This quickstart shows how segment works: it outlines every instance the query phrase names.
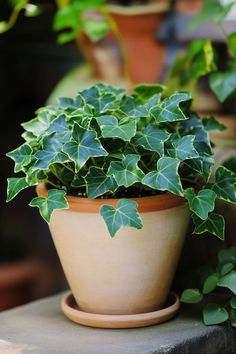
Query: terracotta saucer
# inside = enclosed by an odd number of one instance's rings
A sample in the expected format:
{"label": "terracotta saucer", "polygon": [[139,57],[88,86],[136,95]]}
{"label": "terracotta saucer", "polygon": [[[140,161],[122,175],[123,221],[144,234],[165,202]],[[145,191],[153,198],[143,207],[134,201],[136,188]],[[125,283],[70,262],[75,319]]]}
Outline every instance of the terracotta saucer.
{"label": "terracotta saucer", "polygon": [[79,307],[76,303],[72,294],[73,293],[67,293],[62,300],[61,304],[62,310],[66,317],[75,322],[82,325],[101,328],[128,328],[143,327],[152,325],[164,322],[170,319],[177,313],[180,306],[180,303],[178,295],[174,293],[171,293],[167,302],[166,307],[162,309],[157,311],[139,314],[125,315],[115,315],[95,314],[86,312],[79,310]]}

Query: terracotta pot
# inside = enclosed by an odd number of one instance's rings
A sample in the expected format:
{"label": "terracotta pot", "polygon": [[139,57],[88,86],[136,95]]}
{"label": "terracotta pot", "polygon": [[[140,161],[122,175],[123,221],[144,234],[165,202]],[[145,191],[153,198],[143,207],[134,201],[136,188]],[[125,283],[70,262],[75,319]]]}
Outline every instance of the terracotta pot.
{"label": "terracotta pot", "polygon": [[[160,0],[154,4],[135,6],[125,6],[113,5],[109,6],[109,12],[118,27],[123,45],[127,56],[128,66],[128,70],[130,78],[133,83],[154,83],[159,81],[165,61],[166,47],[156,39],[156,35],[157,31],[166,15],[170,5],[168,0]],[[105,39],[97,43],[91,43],[84,35],[80,39],[80,44],[87,60],[92,63],[95,71],[95,76],[102,80],[108,81],[112,83],[124,77],[124,59],[120,44],[114,34],[110,33]]]}
{"label": "terracotta pot", "polygon": [[[114,238],[111,238],[104,222],[99,213],[100,205],[107,204],[114,206],[118,203],[116,199],[99,199],[91,200],[86,198],[72,197],[67,197],[70,206],[68,210],[57,210],[53,215],[49,227],[66,276],[74,296],[81,310],[88,312],[104,314],[133,314],[149,312],[162,308],[168,295],[184,241],[189,218],[189,212],[184,199],[176,196],[163,194],[159,196],[139,198],[135,199],[138,203],[144,226],[140,231],[133,228],[123,228],[118,231]],[[43,185],[38,185],[37,190],[38,196],[45,196],[47,192]]]}

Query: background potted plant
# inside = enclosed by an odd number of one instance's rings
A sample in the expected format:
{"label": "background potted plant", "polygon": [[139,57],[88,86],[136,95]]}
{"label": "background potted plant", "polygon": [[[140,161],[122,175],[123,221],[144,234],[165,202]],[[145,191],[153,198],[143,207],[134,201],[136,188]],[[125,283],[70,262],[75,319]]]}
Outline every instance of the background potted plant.
{"label": "background potted plant", "polygon": [[212,168],[214,164],[208,130],[221,127],[214,118],[200,119],[190,108],[192,98],[189,92],[177,92],[163,99],[162,95],[164,87],[160,85],[137,85],[132,95],[125,95],[125,90],[102,84],[98,84],[81,92],[74,98],[61,98],[58,105],[44,107],[38,110],[36,118],[23,124],[25,142],[7,155],[15,161],[15,173],[21,172],[24,176],[8,178],[8,202],[24,189],[37,184],[38,196],[31,201],[30,206],[38,207],[43,218],[48,222],[66,275],[74,296],[83,313],[122,314],[138,314],[158,310],[164,306],[182,247],[188,223],[190,209],[195,227],[194,232],[198,234],[208,231],[220,238],[224,239],[224,218],[214,212],[216,198],[236,203],[235,190],[236,174],[221,165],[218,169],[214,180],[210,180]]}

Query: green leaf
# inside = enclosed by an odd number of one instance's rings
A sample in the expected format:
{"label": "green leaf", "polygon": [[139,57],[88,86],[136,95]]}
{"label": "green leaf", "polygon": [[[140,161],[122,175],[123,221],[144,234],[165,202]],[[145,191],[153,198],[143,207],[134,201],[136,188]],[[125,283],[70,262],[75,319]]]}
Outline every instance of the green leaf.
{"label": "green leaf", "polygon": [[7,202],[8,202],[14,198],[19,192],[28,187],[36,184],[37,183],[32,184],[28,182],[27,182],[25,177],[21,177],[17,178],[13,177],[7,179],[8,184],[7,191]]}
{"label": "green leaf", "polygon": [[91,166],[89,170],[89,171],[85,177],[86,183],[86,187],[88,198],[95,198],[108,192],[114,192],[118,187],[117,183],[116,182],[113,177],[111,177],[107,176],[103,169],[98,167],[92,166]]}
{"label": "green leaf", "polygon": [[174,158],[168,157],[163,157],[158,160],[157,165],[157,171],[153,171],[149,173],[143,178],[142,183],[154,189],[157,189],[162,191],[166,191],[166,190],[170,192],[178,195],[183,196],[183,191],[181,183],[179,174],[178,173],[178,169],[180,162],[179,160]]}
{"label": "green leaf", "polygon": [[217,285],[221,287],[225,287],[232,291],[236,296],[236,272],[234,271],[233,271],[220,278]]}
{"label": "green leaf", "polygon": [[230,306],[234,309],[236,309],[236,296],[233,296],[230,300]]}
{"label": "green leaf", "polygon": [[166,149],[169,156],[173,158],[176,158],[182,161],[188,159],[199,157],[199,155],[195,148],[194,149],[194,144],[195,136],[191,135],[188,135],[181,138],[171,138],[171,140],[167,142],[167,149]]}
{"label": "green leaf", "polygon": [[163,156],[164,152],[164,142],[169,138],[170,134],[169,134],[164,131],[160,129],[155,125],[151,124],[149,124],[144,130],[143,132],[138,132],[133,138],[131,142],[137,146],[141,146],[147,150],[153,151],[157,152],[160,156]]}
{"label": "green leaf", "polygon": [[184,103],[189,101],[192,99],[191,94],[186,92],[181,92],[183,93],[176,93],[165,99],[164,99],[162,103],[158,105],[153,107],[150,111],[151,114],[155,119],[157,123],[166,122],[172,122],[179,121],[187,119],[187,118],[184,113],[180,106],[181,103]]}
{"label": "green leaf", "polygon": [[21,124],[24,129],[28,132],[32,133],[37,137],[42,135],[48,128],[53,119],[55,119],[55,116],[53,112],[48,109],[47,108],[43,108],[42,111],[40,111],[37,117],[27,122]]}
{"label": "green leaf", "polygon": [[224,72],[220,72],[212,73],[209,78],[209,83],[211,88],[216,95],[220,102],[224,102],[229,96],[235,92],[236,88],[236,68],[234,67],[233,67],[228,69],[228,70]]}
{"label": "green leaf", "polygon": [[236,327],[236,312],[235,310],[231,308],[230,311],[230,322],[232,327]]}
{"label": "green leaf", "polygon": [[36,160],[38,160],[34,166],[34,169],[38,169],[47,170],[51,164],[56,163],[69,161],[69,159],[67,155],[66,155],[62,152],[62,148],[63,144],[60,140],[55,139],[55,133],[53,133],[44,137],[43,142],[43,150],[39,151],[37,151],[34,156],[38,159]]}
{"label": "green leaf", "polygon": [[117,100],[116,96],[112,93],[107,93],[102,90],[100,90],[100,87],[96,85],[88,89],[86,89],[79,93],[79,96],[82,97],[86,104],[90,105],[94,108],[94,112],[99,114],[100,115],[104,113],[112,111],[117,109],[117,105],[116,104]]}
{"label": "green leaf", "polygon": [[219,273],[214,273],[207,277],[207,278],[204,282],[203,288],[202,292],[204,293],[202,294],[207,294],[213,291],[217,286],[217,285],[219,278]]}
{"label": "green leaf", "polygon": [[28,17],[33,17],[37,16],[41,14],[43,10],[42,6],[38,4],[36,4],[28,3],[30,4],[26,4],[25,9],[25,16]]}
{"label": "green leaf", "polygon": [[234,203],[236,203],[236,191],[235,187],[236,181],[236,173],[233,172],[222,166],[221,166],[216,170],[215,177],[215,183],[207,185],[209,189],[210,187],[216,194],[218,198]]}
{"label": "green leaf", "polygon": [[8,23],[5,21],[0,21],[0,34],[6,32],[9,28]]}
{"label": "green leaf", "polygon": [[138,167],[138,163],[140,159],[140,155],[131,154],[127,154],[122,161],[112,161],[108,170],[107,175],[109,176],[113,176],[116,182],[119,186],[123,186],[128,187],[134,184],[135,183],[141,182],[141,181],[144,176],[144,174],[142,170]]}
{"label": "green leaf", "polygon": [[226,309],[220,306],[219,304],[212,303],[206,305],[203,310],[203,320],[205,325],[214,325],[222,323],[228,320],[229,316],[229,315]]}
{"label": "green leaf", "polygon": [[81,127],[75,122],[72,133],[72,140],[66,143],[63,147],[63,152],[67,154],[75,163],[76,171],[79,171],[90,157],[95,157],[104,156],[108,155],[107,151],[103,147],[97,137],[96,132],[91,130],[87,130]]}
{"label": "green leaf", "polygon": [[130,141],[133,136],[135,135],[136,131],[136,120],[132,119],[128,121],[125,120],[120,122],[113,116],[109,115],[105,115],[100,117],[99,118],[98,116],[97,121],[101,129],[103,139],[104,138],[119,138],[125,141]]}
{"label": "green leaf", "polygon": [[190,209],[191,210],[200,218],[204,220],[206,220],[208,217],[209,212],[213,211],[215,206],[216,193],[209,189],[201,190],[200,190],[196,196],[195,192],[193,188],[187,188],[184,195],[188,201]]}
{"label": "green leaf", "polygon": [[207,118],[203,118],[202,120],[204,127],[208,132],[215,131],[224,131],[226,128],[226,126],[217,121],[214,117],[209,117]]}
{"label": "green leaf", "polygon": [[31,161],[32,155],[32,148],[26,143],[16,149],[6,154],[6,156],[7,156],[14,160],[15,163],[14,172],[18,172],[22,170],[24,166],[28,165]]}
{"label": "green leaf", "polygon": [[97,18],[88,18],[83,20],[83,28],[85,32],[90,39],[91,41],[96,42],[100,40],[105,36],[106,36],[109,31],[109,25],[107,21],[106,22],[104,18],[95,19]]}
{"label": "green leaf", "polygon": [[228,43],[230,48],[234,55],[235,54],[236,56],[236,32],[232,32],[234,33],[230,33],[227,37],[228,39]]}
{"label": "green leaf", "polygon": [[233,249],[229,248],[227,249],[223,249],[219,251],[218,256],[219,263],[223,264],[226,263],[236,263],[236,256],[232,250]]}
{"label": "green leaf", "polygon": [[220,272],[221,276],[223,276],[230,272],[230,271],[234,269],[234,264],[232,263],[225,263],[227,264],[223,264],[223,266],[221,268]]}
{"label": "green leaf", "polygon": [[126,199],[120,199],[117,208],[107,205],[103,205],[100,210],[100,212],[108,228],[108,230],[112,238],[121,227],[126,226],[133,227],[137,229],[141,229],[143,227],[141,219],[138,213],[137,208],[138,204],[134,201]]}
{"label": "green leaf", "polygon": [[135,85],[133,89],[135,93],[137,93],[139,97],[146,101],[147,100],[153,96],[153,95],[160,94],[165,90],[165,86],[158,84],[138,84],[140,85]]}
{"label": "green leaf", "polygon": [[62,142],[67,142],[69,139],[70,141],[71,133],[67,124],[64,113],[62,114],[52,122],[47,130],[47,133],[55,133],[54,137]]}
{"label": "green leaf", "polygon": [[224,240],[224,236],[225,224],[223,216],[214,213],[210,213],[212,214],[209,214],[208,219],[204,220],[201,219],[194,214],[192,216],[195,226],[193,233],[200,234],[204,233],[205,232],[209,232],[216,236],[222,240]]}
{"label": "green leaf", "polygon": [[33,207],[38,207],[41,215],[43,217],[45,221],[49,223],[51,218],[51,216],[54,210],[59,209],[65,209],[69,207],[68,203],[65,197],[66,193],[65,191],[56,189],[50,189],[48,192],[48,196],[46,197],[36,197],[33,199],[29,205]]}
{"label": "green leaf", "polygon": [[198,289],[188,289],[184,290],[181,296],[180,301],[186,303],[198,303],[202,301],[203,297],[201,293]]}

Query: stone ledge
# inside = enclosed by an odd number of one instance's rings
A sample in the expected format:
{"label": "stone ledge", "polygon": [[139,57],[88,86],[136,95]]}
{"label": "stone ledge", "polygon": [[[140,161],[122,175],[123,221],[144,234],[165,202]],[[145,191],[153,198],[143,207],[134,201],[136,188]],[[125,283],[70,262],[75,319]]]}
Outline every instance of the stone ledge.
{"label": "stone ledge", "polygon": [[34,302],[0,314],[0,353],[9,354],[106,354],[161,354],[165,353],[172,354],[232,354],[236,353],[236,331],[228,326],[218,326],[206,327],[202,324],[201,319],[182,310],[180,315],[174,319],[163,324],[145,328],[124,330],[98,329],[86,327],[75,324],[64,317],[60,309],[61,294]]}

